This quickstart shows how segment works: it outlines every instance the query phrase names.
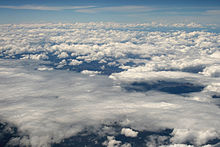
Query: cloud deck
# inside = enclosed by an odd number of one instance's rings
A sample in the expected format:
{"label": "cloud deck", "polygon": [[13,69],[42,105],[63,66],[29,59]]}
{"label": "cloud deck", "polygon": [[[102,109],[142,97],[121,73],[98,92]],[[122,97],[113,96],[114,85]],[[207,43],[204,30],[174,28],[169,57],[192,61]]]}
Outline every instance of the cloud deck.
{"label": "cloud deck", "polygon": [[[219,48],[220,34],[201,30],[192,31],[187,29],[191,25],[185,25],[186,29],[159,31],[151,31],[145,28],[154,28],[148,24],[139,24],[127,26],[114,23],[78,23],[74,24],[34,24],[12,25],[1,25],[0,44],[0,94],[0,119],[12,124],[29,137],[23,138],[13,138],[9,143],[37,146],[59,143],[64,139],[78,134],[88,127],[93,127],[93,131],[100,130],[100,126],[115,122],[122,128],[116,133],[113,127],[101,128],[106,139],[99,144],[106,146],[115,145],[128,146],[132,143],[120,141],[117,135],[134,138],[138,137],[143,131],[149,131],[156,132],[167,129],[172,129],[168,138],[151,136],[151,141],[146,142],[147,145],[158,143],[157,145],[166,145],[185,144],[199,146],[209,144],[214,140],[220,139],[220,113],[219,108],[220,84],[220,52]],[[162,142],[169,138],[169,144],[162,144]],[[175,88],[181,91],[179,92],[171,92]],[[133,89],[129,92],[128,88]]]}

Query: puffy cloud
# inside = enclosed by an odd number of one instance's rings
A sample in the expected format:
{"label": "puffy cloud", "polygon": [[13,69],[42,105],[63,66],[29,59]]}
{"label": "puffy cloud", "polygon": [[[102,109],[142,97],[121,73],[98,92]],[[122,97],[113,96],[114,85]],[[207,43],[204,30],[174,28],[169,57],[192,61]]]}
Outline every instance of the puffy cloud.
{"label": "puffy cloud", "polygon": [[126,136],[127,137],[137,137],[138,133],[138,132],[131,130],[133,129],[127,128],[122,128],[121,133],[122,134]]}
{"label": "puffy cloud", "polygon": [[82,64],[83,62],[84,61],[80,61],[78,60],[72,59],[70,63],[69,64],[69,65],[73,65],[73,66]]}
{"label": "puffy cloud", "polygon": [[48,71],[46,70],[50,71],[54,69],[53,68],[43,67],[38,67],[37,70],[42,71]]}
{"label": "puffy cloud", "polygon": [[80,72],[83,74],[93,76],[97,74],[100,74],[102,72],[98,71],[92,71],[88,70],[84,70]]}
{"label": "puffy cloud", "polygon": [[[95,126],[112,120],[120,123],[124,129],[124,134],[128,134],[134,130],[139,131],[145,130],[150,131],[156,131],[166,128],[174,129],[171,140],[173,144],[177,146],[187,142],[199,146],[215,138],[219,138],[219,107],[216,100],[210,99],[214,94],[218,96],[219,92],[219,43],[220,37],[219,33],[203,31],[186,31],[182,30],[166,31],[144,31],[153,26],[158,27],[167,25],[159,24],[129,24],[107,23],[77,23],[73,24],[35,24],[1,25],[0,42],[0,58],[5,59],[0,61],[0,94],[0,115],[4,120],[14,123],[22,132],[28,132],[29,138],[23,139],[15,138],[10,144],[17,144],[46,145],[56,142],[76,134],[88,126]],[[195,85],[206,88],[183,94],[173,94],[158,89],[173,88],[165,86],[175,81],[173,87],[183,87],[187,83],[190,90]],[[123,87],[135,82],[142,82],[141,89],[151,85],[150,91],[138,92],[126,92]],[[53,68],[64,68],[62,67],[78,68],[81,73],[74,73],[57,70],[47,71]],[[111,137],[106,144],[122,145],[121,141]],[[195,24],[180,24],[175,27],[202,27]],[[110,68],[110,77],[97,75]],[[163,139],[152,138],[152,144]],[[165,83],[156,89],[161,82]],[[31,60],[18,60],[20,59],[33,59]],[[88,74],[93,76],[86,76],[82,74]],[[131,128],[128,132],[127,127]]]}
{"label": "puffy cloud", "polygon": [[29,141],[28,137],[25,136],[21,138],[20,137],[16,137],[10,140],[7,145],[12,146],[30,146],[31,144],[30,143],[30,139]]}
{"label": "puffy cloud", "polygon": [[61,53],[56,57],[61,58],[65,58],[69,56],[66,52],[63,52]]}
{"label": "puffy cloud", "polygon": [[48,59],[48,56],[43,53],[44,54],[34,54],[22,55],[24,56],[20,59],[28,59],[39,60]]}
{"label": "puffy cloud", "polygon": [[202,27],[202,25],[194,23],[189,23],[191,24],[187,24],[187,27],[194,28],[198,28]]}
{"label": "puffy cloud", "polygon": [[108,147],[119,147],[121,143],[121,141],[119,141],[115,140],[115,137],[113,136],[107,136],[108,141],[106,141],[102,144]]}
{"label": "puffy cloud", "polygon": [[151,147],[160,146],[164,144],[166,140],[169,140],[169,137],[167,136],[163,136],[151,135],[150,137],[149,135],[147,142],[146,141],[146,146]]}
{"label": "puffy cloud", "polygon": [[[0,25],[2,29],[0,45],[0,55],[4,57],[30,59],[46,59],[55,61],[52,57],[56,56],[63,59],[70,58],[75,59],[81,59],[87,62],[97,61],[103,61],[115,63],[105,58],[117,61],[118,64],[113,64],[111,65],[124,67],[123,65],[130,62],[135,64],[130,67],[139,65],[139,63],[146,64],[153,70],[167,70],[171,69],[184,70],[184,68],[192,68],[194,67],[210,65],[218,61],[218,50],[219,34],[207,32],[199,31],[188,32],[184,31],[173,31],[163,32],[157,31],[153,32],[151,31],[147,32],[143,30],[149,27],[162,25],[154,24],[130,24],[108,23],[76,23],[74,24],[31,24],[9,25]],[[183,24],[186,26],[192,26],[192,24]]]}
{"label": "puffy cloud", "polygon": [[178,27],[185,28],[183,27],[196,28],[201,28],[205,27],[200,24],[194,23],[185,24],[183,23],[178,23],[176,24],[172,24],[173,27],[177,27],[178,29]]}
{"label": "puffy cloud", "polygon": [[210,129],[203,131],[204,130],[199,131],[195,131],[194,133],[194,130],[186,129],[174,129],[174,131],[172,133],[174,137],[170,140],[174,143],[182,142],[186,142],[192,140],[197,144],[195,145],[200,145],[205,144],[208,140],[215,139],[217,135],[218,136],[216,131],[210,128]]}
{"label": "puffy cloud", "polygon": [[[131,136],[137,135],[137,132],[132,130],[143,131],[141,130],[156,131],[166,128],[174,128],[172,140],[174,144],[180,144],[188,141],[193,144],[198,145],[205,144],[209,139],[219,138],[219,107],[212,103],[208,102],[193,101],[188,97],[157,92],[139,93],[128,93],[115,86],[112,80],[105,76],[85,76],[81,74],[57,70],[43,72],[35,70],[39,66],[36,62],[5,60],[0,60],[0,88],[1,95],[0,102],[0,114],[3,119],[16,125],[21,132],[28,132],[30,144],[34,146],[39,145],[48,145],[54,142],[59,142],[63,139],[76,134],[88,126],[98,125],[112,120],[118,122],[122,125],[128,125],[132,129],[124,128],[121,130],[123,134]],[[121,145],[119,140],[110,138],[105,145]],[[10,142],[16,142],[15,139]]]}
{"label": "puffy cloud", "polygon": [[67,65],[67,63],[65,59],[63,59],[63,60],[59,62],[58,66],[55,68],[61,68],[66,65]]}
{"label": "puffy cloud", "polygon": [[203,70],[204,71],[200,73],[203,74],[207,76],[216,77],[220,77],[220,65],[212,65],[207,67]]}
{"label": "puffy cloud", "polygon": [[214,92],[219,93],[220,91],[220,82],[215,82],[217,83],[214,82],[210,84],[204,89],[211,92]]}

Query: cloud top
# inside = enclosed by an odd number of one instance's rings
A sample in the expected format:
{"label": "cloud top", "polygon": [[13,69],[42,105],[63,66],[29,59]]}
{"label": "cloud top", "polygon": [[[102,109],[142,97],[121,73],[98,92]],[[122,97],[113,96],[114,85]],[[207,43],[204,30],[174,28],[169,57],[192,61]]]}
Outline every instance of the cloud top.
{"label": "cloud top", "polygon": [[[171,130],[170,136],[150,137],[151,145],[169,138],[171,144],[176,145],[189,143],[199,147],[211,140],[220,139],[219,124],[220,120],[219,101],[218,97],[220,85],[219,68],[220,63],[219,56],[219,43],[220,37],[219,33],[204,31],[204,27],[193,23],[176,25],[169,30],[170,25],[153,23],[135,24],[101,23],[94,23],[57,24],[38,24],[0,25],[1,30],[0,37],[0,115],[1,119],[14,124],[20,131],[28,134],[29,138],[20,139],[16,138],[12,141],[26,142],[34,146],[44,146],[59,142],[63,139],[73,136],[87,128],[95,133],[101,125],[108,126],[110,122],[115,122],[122,127],[118,132],[121,137],[133,139],[144,131],[153,132],[159,132],[165,129]],[[117,134],[113,127],[108,127],[98,135],[105,135],[105,145],[122,145],[123,141],[117,138]],[[183,87],[191,89],[182,93],[172,93],[168,90]],[[125,91],[125,86],[135,88],[148,89],[144,91]],[[191,91],[197,85],[198,90]],[[164,27],[167,30],[159,30]]]}
{"label": "cloud top", "polygon": [[122,134],[126,136],[127,137],[137,137],[138,133],[138,132],[131,130],[133,129],[127,128],[122,128],[121,133]]}

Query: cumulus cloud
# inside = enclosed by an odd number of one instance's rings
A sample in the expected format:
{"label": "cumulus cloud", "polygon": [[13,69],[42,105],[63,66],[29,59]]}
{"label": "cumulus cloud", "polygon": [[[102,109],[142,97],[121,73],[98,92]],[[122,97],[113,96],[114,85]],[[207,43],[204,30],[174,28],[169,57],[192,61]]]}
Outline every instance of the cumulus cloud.
{"label": "cumulus cloud", "polygon": [[93,76],[97,74],[100,74],[102,72],[98,71],[94,71],[88,70],[84,70],[80,72],[83,74]]}
{"label": "cumulus cloud", "polygon": [[[76,23],[74,24],[39,24],[1,25],[2,31],[0,46],[1,56],[11,58],[30,59],[51,60],[56,61],[51,56],[56,56],[63,59],[70,58],[80,60],[79,62],[71,62],[69,63],[75,65],[84,60],[85,62],[99,61],[99,63],[105,63],[111,66],[118,66],[125,70],[131,67],[141,64],[146,64],[148,70],[183,70],[203,67],[204,66],[209,66],[219,61],[218,52],[219,34],[200,31],[195,31],[191,32],[181,31],[162,32],[158,31],[154,32],[141,31],[152,27],[170,26],[168,25],[154,23],[134,24],[104,23]],[[188,24],[174,25],[175,26],[194,27],[196,28],[201,26],[197,24],[192,23]],[[129,27],[129,31],[125,30]]]}
{"label": "cumulus cloud", "polygon": [[70,63],[68,64],[71,65],[79,65],[83,63],[83,61],[79,61],[79,60],[72,59]]}
{"label": "cumulus cloud", "polygon": [[169,137],[167,136],[160,136],[152,135],[148,137],[148,142],[147,140],[146,146],[151,147],[160,146],[164,144],[167,139],[168,141]]}
{"label": "cumulus cloud", "polygon": [[63,52],[57,55],[59,56],[56,57],[61,58],[65,58],[69,56],[66,52]]}
{"label": "cumulus cloud", "polygon": [[66,64],[67,66],[67,63],[65,59],[61,60],[63,61],[60,61],[56,68],[61,68],[65,66]]}
{"label": "cumulus cloud", "polygon": [[109,139],[102,144],[108,147],[119,147],[121,143],[121,141],[119,141],[115,140],[115,137],[113,136],[107,136],[107,139]]}
{"label": "cumulus cloud", "polygon": [[47,55],[43,53],[44,54],[34,54],[22,55],[24,56],[20,59],[26,59],[39,60],[48,59],[48,56]]}
{"label": "cumulus cloud", "polygon": [[204,71],[200,73],[203,74],[207,76],[216,77],[220,77],[220,65],[212,65],[207,67],[203,70]]}
{"label": "cumulus cloud", "polygon": [[181,142],[186,142],[190,140],[194,140],[194,143],[195,141],[197,145],[201,145],[206,143],[207,141],[208,140],[215,139],[217,134],[216,133],[215,131],[212,131],[211,127],[209,130],[203,131],[197,131],[193,133],[191,132],[195,130],[185,129],[174,129],[174,131],[172,132],[174,136],[172,139],[173,144],[174,143]]}
{"label": "cumulus cloud", "polygon": [[131,130],[133,129],[127,128],[122,128],[121,133],[122,134],[126,136],[127,137],[137,137],[138,133],[138,132]]}
{"label": "cumulus cloud", "polygon": [[184,28],[182,27],[196,28],[201,28],[205,27],[200,24],[194,23],[193,22],[188,24],[180,23],[172,24],[173,27],[181,27]]}
{"label": "cumulus cloud", "polygon": [[[170,31],[144,31],[149,27],[167,26],[162,24],[129,24],[107,23],[76,23],[74,24],[35,24],[1,25],[0,48],[0,62],[0,114],[1,118],[12,123],[24,132],[28,132],[29,138],[16,138],[10,141],[13,144],[25,142],[34,146],[45,145],[52,143],[59,142],[63,139],[76,134],[89,126],[96,126],[111,121],[118,122],[123,128],[123,135],[136,134],[144,130],[151,131],[159,131],[165,128],[173,129],[171,143],[177,146],[188,142],[200,147],[208,141],[219,137],[219,117],[219,107],[212,98],[214,94],[218,96],[220,79],[218,69],[220,64],[219,55],[219,43],[220,37],[219,33],[203,31],[186,31],[182,30]],[[183,94],[168,93],[166,85],[174,82],[174,87],[183,87],[186,83],[189,89],[196,85],[200,86],[196,92],[190,92]],[[128,92],[122,87],[134,83],[142,82],[139,86],[150,86],[150,90],[142,92]],[[122,145],[122,141],[110,137],[105,145],[111,144]],[[52,69],[62,69],[67,67],[78,70],[82,73],[76,73]],[[188,28],[195,27],[202,28],[195,24],[176,24],[176,28],[184,26]],[[152,144],[166,138],[156,139],[152,138]],[[98,75],[105,73],[108,69],[110,76]],[[155,89],[161,82],[165,82],[160,87]]]}
{"label": "cumulus cloud", "polygon": [[[172,95],[158,92],[140,93],[128,93],[115,86],[113,81],[106,76],[95,76],[91,77],[82,75],[79,73],[74,73],[56,70],[43,72],[35,70],[37,65],[35,61],[32,64],[25,60],[20,61],[6,60],[0,60],[1,64],[0,71],[0,90],[1,94],[0,113],[1,118],[16,125],[20,131],[28,132],[30,144],[34,146],[43,145],[47,145],[53,142],[59,142],[64,138],[74,135],[83,130],[87,126],[99,125],[110,120],[118,121],[122,125],[128,125],[132,128],[124,128],[121,130],[124,135],[135,137],[138,132],[132,130],[142,130],[157,131],[164,128],[174,128],[172,142],[178,144],[188,141],[196,145],[200,145],[211,139],[218,138],[220,134],[219,129],[219,109],[215,104],[208,102],[203,102],[193,101],[184,96]],[[107,141],[106,145],[120,144],[120,140],[111,139]],[[15,142],[16,140],[10,141]]]}

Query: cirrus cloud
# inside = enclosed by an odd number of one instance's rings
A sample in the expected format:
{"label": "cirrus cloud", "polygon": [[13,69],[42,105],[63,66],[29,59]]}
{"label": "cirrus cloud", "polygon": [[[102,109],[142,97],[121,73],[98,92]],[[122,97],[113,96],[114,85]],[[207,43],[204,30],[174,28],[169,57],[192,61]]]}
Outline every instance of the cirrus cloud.
{"label": "cirrus cloud", "polygon": [[56,11],[60,10],[75,9],[80,9],[91,8],[95,6],[51,6],[35,5],[26,5],[16,6],[4,5],[0,5],[0,8],[13,9],[33,10],[43,10]]}

